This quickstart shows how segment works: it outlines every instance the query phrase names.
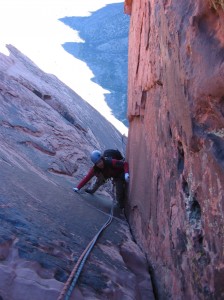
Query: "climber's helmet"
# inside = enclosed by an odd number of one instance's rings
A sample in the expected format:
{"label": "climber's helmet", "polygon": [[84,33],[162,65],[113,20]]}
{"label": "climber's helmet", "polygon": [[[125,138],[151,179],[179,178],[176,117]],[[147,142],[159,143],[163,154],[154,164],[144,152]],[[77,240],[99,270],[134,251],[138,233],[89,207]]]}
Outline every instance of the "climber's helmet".
{"label": "climber's helmet", "polygon": [[91,161],[95,164],[97,164],[100,160],[102,157],[102,155],[100,151],[96,150],[94,150],[91,154],[90,158],[91,156]]}

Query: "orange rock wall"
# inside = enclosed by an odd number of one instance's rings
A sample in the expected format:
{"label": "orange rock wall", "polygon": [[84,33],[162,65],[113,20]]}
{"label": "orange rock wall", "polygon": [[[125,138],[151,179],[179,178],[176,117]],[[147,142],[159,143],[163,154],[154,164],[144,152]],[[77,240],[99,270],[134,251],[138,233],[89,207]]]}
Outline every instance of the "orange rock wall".
{"label": "orange rock wall", "polygon": [[130,15],[131,13],[132,1],[134,0],[125,0],[124,3],[124,11],[125,13]]}
{"label": "orange rock wall", "polygon": [[207,0],[133,0],[129,8],[130,16],[129,49],[128,108],[128,116],[130,124],[127,154],[130,166],[130,178],[128,210],[129,220],[135,237],[147,256],[154,279],[155,290],[159,299],[224,299],[224,293],[224,134],[224,13],[222,9],[214,10]]}

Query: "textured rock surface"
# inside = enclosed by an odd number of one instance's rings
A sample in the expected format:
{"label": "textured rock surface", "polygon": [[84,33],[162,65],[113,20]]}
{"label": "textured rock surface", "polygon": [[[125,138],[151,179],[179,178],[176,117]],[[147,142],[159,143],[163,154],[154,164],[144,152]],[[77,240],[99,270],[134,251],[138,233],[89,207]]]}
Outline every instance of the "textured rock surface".
{"label": "textured rock surface", "polygon": [[124,12],[129,15],[131,14],[132,5],[132,1],[134,0],[125,0],[124,3]]}
{"label": "textured rock surface", "polygon": [[[0,54],[0,137],[1,141],[0,154],[0,259],[0,298],[6,300],[56,300],[65,282],[82,252],[108,218],[112,201],[107,191],[100,191],[94,196],[73,193],[72,188],[87,171],[90,166],[89,153],[96,148],[104,149],[110,147],[122,149],[122,138],[118,131],[88,104],[55,77],[44,73],[12,46],[8,46],[10,57]],[[145,257],[132,239],[127,222],[117,211],[117,216],[100,238],[85,266],[77,287],[71,299],[154,299]]]}
{"label": "textured rock surface", "polygon": [[128,99],[128,115],[130,122],[128,156],[131,172],[129,214],[129,218],[135,237],[146,253],[152,268],[155,286],[159,299],[224,299],[224,293],[224,162],[224,12],[220,8],[216,11],[210,7],[210,2],[205,0],[189,1],[178,0],[170,1],[161,1],[134,0],[126,2],[128,12],[131,12],[129,43],[129,76]]}

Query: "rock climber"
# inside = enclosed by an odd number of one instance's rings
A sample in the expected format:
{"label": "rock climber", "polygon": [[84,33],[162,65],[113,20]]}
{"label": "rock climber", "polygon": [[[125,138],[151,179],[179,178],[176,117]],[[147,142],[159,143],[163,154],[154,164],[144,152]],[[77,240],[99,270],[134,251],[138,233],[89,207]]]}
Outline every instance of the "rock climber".
{"label": "rock climber", "polygon": [[126,161],[108,158],[103,157],[102,152],[95,150],[91,153],[90,158],[94,165],[89,171],[88,173],[81,181],[77,186],[72,189],[77,192],[83,187],[95,176],[97,177],[96,181],[90,189],[89,188],[85,189],[86,192],[92,194],[102,185],[109,179],[112,178],[115,185],[116,193],[116,199],[121,209],[124,208],[125,192],[125,183],[129,183],[129,167]]}

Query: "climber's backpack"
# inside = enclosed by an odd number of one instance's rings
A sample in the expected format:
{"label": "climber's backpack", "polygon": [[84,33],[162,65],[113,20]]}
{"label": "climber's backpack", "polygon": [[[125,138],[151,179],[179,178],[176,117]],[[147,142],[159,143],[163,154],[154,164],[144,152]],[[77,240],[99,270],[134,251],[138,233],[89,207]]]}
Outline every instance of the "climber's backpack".
{"label": "climber's backpack", "polygon": [[124,158],[120,151],[118,149],[114,150],[116,149],[108,149],[104,151],[103,156],[103,157],[108,158],[120,160],[123,160]]}

